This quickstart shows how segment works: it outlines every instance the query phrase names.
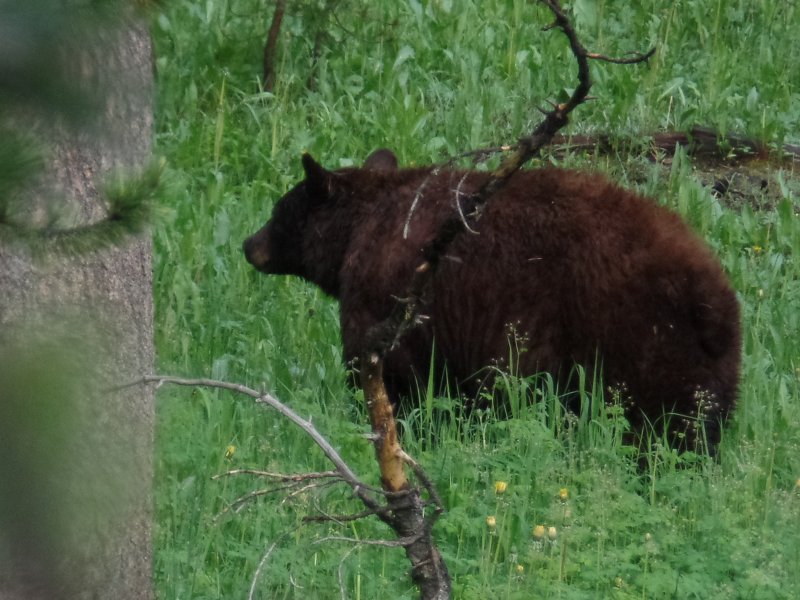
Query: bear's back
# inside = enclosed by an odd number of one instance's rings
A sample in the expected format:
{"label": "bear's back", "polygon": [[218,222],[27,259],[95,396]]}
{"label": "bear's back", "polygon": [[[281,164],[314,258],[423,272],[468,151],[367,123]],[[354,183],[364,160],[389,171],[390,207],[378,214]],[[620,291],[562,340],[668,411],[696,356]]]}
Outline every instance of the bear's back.
{"label": "bear's back", "polygon": [[[724,416],[734,401],[738,379],[740,343],[738,303],[719,264],[708,248],[677,215],[596,175],[551,168],[520,172],[491,200],[474,229],[461,234],[447,250],[434,277],[433,290],[423,311],[430,319],[407,338],[387,359],[387,375],[394,381],[408,380],[408,390],[417,389],[415,377],[425,381],[434,342],[452,377],[465,384],[482,379],[486,365],[514,363],[521,375],[545,371],[564,375],[576,362],[590,370],[601,360],[606,377],[652,419],[662,410],[697,413],[696,394],[706,389],[718,404],[715,416]],[[376,174],[355,229],[348,258],[343,269],[342,323],[346,349],[354,354],[362,332],[347,332],[348,322],[357,322],[361,310],[370,313],[369,322],[385,317],[406,290],[413,269],[422,261],[420,251],[457,208],[457,202],[478,188],[487,176],[475,173],[405,170]],[[511,357],[514,343],[524,344],[524,352]]]}

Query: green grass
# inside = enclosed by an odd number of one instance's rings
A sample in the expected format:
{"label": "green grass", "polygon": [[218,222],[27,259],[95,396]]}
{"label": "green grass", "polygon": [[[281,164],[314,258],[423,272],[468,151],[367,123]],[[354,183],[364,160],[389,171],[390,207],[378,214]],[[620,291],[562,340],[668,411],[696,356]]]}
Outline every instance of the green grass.
{"label": "green grass", "polygon": [[[172,0],[153,16],[158,75],[157,150],[168,159],[169,190],[154,231],[158,364],[162,372],[223,378],[270,390],[316,424],[365,480],[378,483],[372,449],[363,437],[369,426],[358,396],[346,388],[335,303],[299,280],[258,276],[242,258],[240,243],[267,219],[273,202],[300,178],[299,154],[308,149],[329,168],[357,164],[377,146],[393,147],[404,164],[424,164],[472,148],[513,141],[538,121],[537,107],[575,85],[575,66],[561,34],[540,31],[551,19],[541,7],[524,1],[341,2],[335,20],[313,2],[289,3],[273,94],[258,88],[261,52],[273,4],[257,0]],[[598,157],[567,156],[562,164],[600,170],[678,210],[716,251],[740,295],[745,328],[741,400],[725,432],[717,463],[702,457],[678,457],[662,446],[650,454],[650,471],[640,477],[630,448],[619,442],[623,424],[615,409],[559,419],[557,393],[547,379],[505,379],[515,403],[513,417],[502,421],[486,411],[459,419],[452,400],[428,398],[408,419],[404,444],[434,478],[448,510],[434,530],[460,598],[800,598],[800,488],[800,229],[797,175],[789,165],[770,179],[770,197],[732,209],[709,195],[687,157],[678,155],[669,170],[634,154]],[[392,537],[376,520],[339,525],[301,525],[302,517],[322,510],[335,515],[358,509],[344,488],[309,489],[288,499],[281,492],[265,496],[237,514],[222,513],[236,497],[271,484],[243,477],[210,480],[228,468],[251,467],[288,473],[328,469],[320,452],[292,426],[244,399],[213,391],[162,390],[158,399],[155,576],[160,599],[244,598],[266,550],[278,542],[262,567],[256,598],[340,598],[339,575],[348,598],[415,597],[402,551],[319,539],[334,535],[363,539]],[[648,66],[592,65],[597,99],[577,109],[568,132],[600,131],[634,139],[656,129],[687,128],[696,123],[749,134],[774,144],[800,141],[800,51],[796,42],[800,7],[788,2],[658,1],[635,3],[575,1],[577,28],[588,48],[613,56],[655,45],[659,51]],[[328,30],[315,74],[315,89],[306,88],[317,27]],[[556,527],[556,540],[533,536],[534,526]],[[495,494],[495,480],[509,483],[504,495]]]}

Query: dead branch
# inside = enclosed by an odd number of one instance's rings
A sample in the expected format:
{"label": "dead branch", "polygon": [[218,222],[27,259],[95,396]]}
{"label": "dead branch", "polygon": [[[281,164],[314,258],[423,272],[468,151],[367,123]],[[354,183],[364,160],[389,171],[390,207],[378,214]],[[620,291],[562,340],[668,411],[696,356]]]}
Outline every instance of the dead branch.
{"label": "dead branch", "polygon": [[636,52],[632,53],[632,56],[628,58],[616,58],[610,57],[597,53],[587,53],[587,58],[615,64],[633,64],[645,61],[652,57],[656,50],[654,47],[644,54]]}
{"label": "dead branch", "polygon": [[251,491],[244,495],[237,498],[227,507],[220,514],[220,516],[232,511],[237,514],[247,503],[264,496],[295,488],[297,484],[289,484],[291,485],[280,486],[272,488]]}
{"label": "dead branch", "polygon": [[263,569],[269,557],[281,541],[296,531],[300,527],[298,526],[290,529],[282,533],[268,549],[262,557],[252,579],[251,586],[248,595],[248,600],[253,600],[258,580]]}
{"label": "dead branch", "polygon": [[342,524],[346,522],[350,522],[362,519],[376,514],[376,512],[368,509],[367,510],[348,515],[331,515],[325,514],[305,516],[302,521],[311,523],[334,522],[338,524]]}
{"label": "dead branch", "polygon": [[[694,126],[686,132],[674,131],[653,132],[640,134],[634,139],[619,138],[608,134],[601,133],[590,135],[555,135],[550,144],[552,155],[560,156],[567,152],[607,153],[617,151],[621,148],[635,148],[641,145],[642,141],[649,141],[646,155],[655,160],[663,155],[673,155],[679,147],[683,149],[690,155],[706,160],[737,162],[745,162],[749,160],[766,160],[777,164],[800,160],[800,146],[789,144],[778,145],[773,147],[759,140],[736,133],[723,134],[709,127]],[[449,161],[446,165],[451,166],[459,159],[470,158],[476,162],[483,162],[494,155],[511,151],[515,147],[506,145],[482,148],[462,153]]]}
{"label": "dead branch", "polygon": [[395,548],[404,547],[412,543],[416,540],[416,536],[412,537],[393,540],[369,540],[352,538],[341,536],[327,536],[314,541],[315,544],[323,543],[331,541],[338,541],[352,543],[358,545],[369,545]]}
{"label": "dead branch", "polygon": [[[592,84],[588,65],[590,59],[627,64],[646,61],[655,51],[626,59],[611,59],[603,55],[587,52],[579,40],[571,23],[556,0],[541,0],[553,13],[555,21],[549,28],[559,28],[567,38],[578,65],[579,84],[567,102],[553,105],[550,111],[542,111],[546,117],[529,136],[521,138],[496,170],[487,177],[477,191],[471,194],[461,193],[460,186],[456,197],[457,211],[442,226],[435,237],[422,250],[423,260],[415,270],[405,297],[396,303],[390,316],[367,331],[365,348],[360,357],[360,377],[375,438],[374,442],[384,488],[391,491],[409,489],[409,484],[403,468],[409,463],[416,472],[415,463],[407,461],[398,440],[392,409],[383,380],[383,359],[407,331],[415,325],[424,294],[441,258],[455,238],[463,232],[472,229],[490,198],[507,184],[511,176],[553,139],[554,135],[567,124],[569,114],[587,99]],[[431,528],[442,509],[432,485],[417,472],[417,478],[423,482],[437,507],[429,519],[422,517],[422,506],[418,491],[400,500],[388,500],[395,517],[395,530],[403,537],[419,536],[414,541],[403,546],[412,565],[412,578],[420,589],[422,598],[449,598],[451,585],[446,566],[431,539]],[[413,212],[416,203],[422,195],[423,183],[409,213]],[[406,222],[406,230],[411,218],[410,213]]]}
{"label": "dead branch", "polygon": [[129,387],[145,383],[155,383],[159,385],[166,383],[184,386],[223,389],[245,395],[254,399],[256,403],[267,405],[281,414],[303,430],[317,445],[336,468],[336,473],[351,487],[358,498],[368,507],[380,514],[381,506],[368,492],[374,489],[361,481],[326,439],[316,429],[310,421],[304,419],[269,393],[257,391],[244,385],[204,378],[191,379],[157,375],[144,376],[139,380],[119,387]]}
{"label": "dead branch", "polygon": [[289,474],[291,475],[270,472],[252,469],[233,469],[217,475],[212,476],[212,480],[216,480],[223,477],[234,476],[243,474],[276,479],[283,481],[295,481],[300,482],[312,479],[327,478],[339,478],[339,473],[335,471],[329,471],[313,473],[295,474]]}
{"label": "dead branch", "polygon": [[263,54],[263,83],[265,92],[274,90],[275,76],[275,68],[274,66],[277,43],[283,18],[285,13],[285,0],[276,0],[272,21],[269,30]]}
{"label": "dead branch", "polygon": [[342,600],[346,600],[347,596],[345,587],[344,576],[344,568],[345,562],[353,552],[360,548],[360,545],[355,545],[347,551],[342,557],[339,564],[338,571],[338,578],[339,582],[340,596]]}
{"label": "dead branch", "polygon": [[[337,471],[314,472],[299,474],[284,474],[252,469],[235,469],[212,476],[211,480],[216,480],[227,476],[246,475],[250,475],[258,477],[271,478],[286,482],[296,482],[286,486],[287,489],[295,487],[304,482],[316,479],[328,479],[337,480],[318,484],[319,485],[326,485],[329,483],[346,482]],[[374,487],[375,486],[364,485],[364,489],[386,497],[393,496],[400,496],[409,492],[403,491],[394,493]]]}
{"label": "dead branch", "polygon": [[233,500],[217,517],[221,517],[231,511],[238,514],[248,503],[264,496],[275,494],[279,492],[289,492],[285,497],[282,503],[312,489],[316,489],[330,486],[343,481],[341,478],[337,477],[336,479],[312,484],[301,485],[301,482],[295,482],[288,484],[265,489],[251,491]]}
{"label": "dead branch", "polygon": [[[389,318],[373,327],[367,335],[367,357],[374,355],[382,358],[414,324],[425,289],[445,251],[456,237],[480,218],[483,208],[490,198],[507,184],[511,176],[552,141],[557,132],[567,124],[569,114],[587,99],[592,85],[588,61],[592,59],[621,64],[632,64],[647,61],[654,53],[656,49],[624,59],[614,59],[598,53],[589,53],[581,43],[570,21],[556,0],[540,0],[554,14],[555,22],[544,29],[559,28],[567,38],[578,65],[578,85],[566,103],[552,105],[552,110],[543,111],[545,118],[530,135],[519,139],[515,146],[500,146],[498,150],[511,152],[486,179],[474,194],[464,195],[464,201],[459,203],[459,211],[445,222],[434,239],[422,249],[423,260],[415,271],[403,303],[397,303]],[[487,151],[480,150],[479,155]]]}
{"label": "dead branch", "polygon": [[380,470],[383,487],[389,492],[410,491],[405,495],[386,498],[392,513],[391,525],[401,539],[409,540],[403,546],[412,565],[412,579],[419,587],[422,598],[448,599],[451,592],[451,581],[442,557],[432,540],[431,532],[433,524],[443,510],[440,503],[427,520],[423,515],[424,504],[419,490],[410,486],[404,470],[406,455],[399,443],[393,411],[383,380],[383,355],[373,352],[362,353],[361,384],[365,395],[374,437],[373,441]]}
{"label": "dead branch", "polygon": [[[384,460],[397,459],[399,473],[381,472],[385,490],[379,490],[367,485],[360,480],[331,445],[308,420],[304,419],[269,393],[257,391],[244,385],[204,378],[192,379],[158,375],[151,375],[115,388],[120,389],[147,383],[165,384],[222,389],[249,396],[257,403],[269,406],[301,428],[313,440],[335,467],[334,471],[305,474],[283,475],[271,472],[245,469],[229,471],[216,477],[248,473],[281,481],[286,484],[265,490],[256,490],[237,499],[232,505],[234,509],[254,498],[284,490],[302,491],[310,486],[332,485],[340,480],[346,482],[366,508],[363,512],[351,516],[308,519],[308,521],[345,521],[375,515],[395,531],[399,539],[381,545],[404,547],[413,564],[412,577],[417,584],[430,578],[421,570],[432,568],[439,571],[436,576],[448,584],[441,594],[424,598],[449,598],[449,578],[437,549],[431,546],[431,528],[442,511],[441,501],[430,480],[418,464],[399,448],[396,429],[387,396],[383,405],[389,409],[385,428],[375,432],[376,442],[390,440],[382,448]],[[423,502],[420,490],[409,485],[402,468],[403,463],[409,464],[423,485],[431,500]],[[428,517],[424,517],[424,508],[434,503],[434,508]],[[274,543],[259,565],[259,571],[274,548]],[[383,496],[387,503],[382,505],[374,496]],[[377,544],[363,540],[358,543]],[[257,571],[253,585],[259,576]]]}

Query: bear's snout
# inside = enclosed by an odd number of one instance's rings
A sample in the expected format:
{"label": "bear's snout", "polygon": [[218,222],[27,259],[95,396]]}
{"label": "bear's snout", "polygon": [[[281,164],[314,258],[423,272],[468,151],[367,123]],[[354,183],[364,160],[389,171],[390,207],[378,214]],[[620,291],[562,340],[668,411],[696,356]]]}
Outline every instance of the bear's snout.
{"label": "bear's snout", "polygon": [[270,259],[268,251],[265,244],[260,240],[257,234],[246,239],[243,243],[243,251],[248,262],[257,269],[263,271],[267,271]]}

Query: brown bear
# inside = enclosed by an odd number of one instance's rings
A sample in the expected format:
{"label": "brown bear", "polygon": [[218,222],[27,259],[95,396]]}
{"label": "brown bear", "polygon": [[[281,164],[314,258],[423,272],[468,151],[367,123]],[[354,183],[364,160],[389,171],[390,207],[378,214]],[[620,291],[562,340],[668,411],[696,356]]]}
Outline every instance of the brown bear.
{"label": "brown bear", "polygon": [[[627,416],[636,430],[645,421],[669,424],[670,433],[685,432],[683,447],[694,445],[698,422],[704,425],[707,442],[713,447],[720,437],[719,425],[733,406],[737,395],[741,346],[738,301],[717,259],[679,216],[596,175],[551,167],[517,172],[487,206],[474,231],[464,231],[446,251],[428,289],[423,320],[387,355],[384,367],[387,387],[394,401],[425,384],[436,347],[435,378],[440,380],[444,371],[465,391],[474,393],[476,381],[484,381],[485,368],[510,357],[509,325],[526,347],[512,359],[519,374],[552,373],[560,382],[579,364],[590,372],[600,363],[606,385],[624,395]],[[413,271],[421,262],[421,250],[467,194],[474,192],[488,176],[484,173],[431,168],[398,169],[394,155],[386,149],[375,152],[362,167],[327,171],[306,154],[301,158],[306,178],[278,201],[267,224],[243,243],[248,262],[265,273],[296,275],[314,283],[340,301],[340,322],[345,356],[349,361],[360,355],[368,329],[388,316],[398,298],[404,295]]]}

